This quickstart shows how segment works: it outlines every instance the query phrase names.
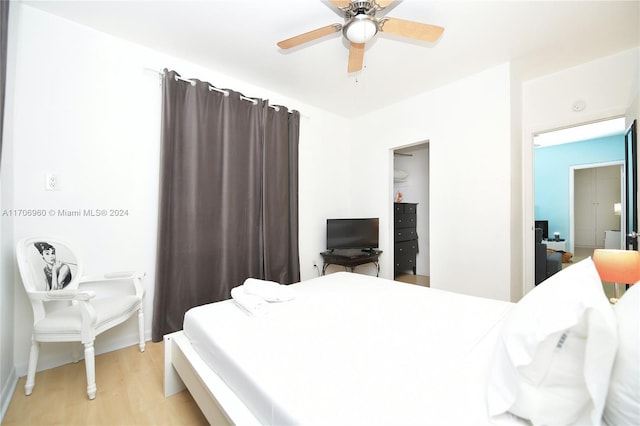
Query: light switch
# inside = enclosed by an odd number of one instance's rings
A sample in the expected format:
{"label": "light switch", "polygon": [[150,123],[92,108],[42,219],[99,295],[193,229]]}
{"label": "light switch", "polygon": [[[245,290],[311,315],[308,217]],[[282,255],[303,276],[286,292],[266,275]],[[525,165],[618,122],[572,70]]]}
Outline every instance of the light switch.
{"label": "light switch", "polygon": [[60,190],[60,178],[58,174],[57,174],[50,173],[45,175],[45,190],[50,191],[55,191]]}

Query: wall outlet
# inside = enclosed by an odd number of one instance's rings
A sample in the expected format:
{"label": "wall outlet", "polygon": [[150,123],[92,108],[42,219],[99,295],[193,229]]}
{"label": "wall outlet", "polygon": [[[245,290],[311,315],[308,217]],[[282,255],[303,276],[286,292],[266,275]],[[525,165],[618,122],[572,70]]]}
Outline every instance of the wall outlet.
{"label": "wall outlet", "polygon": [[45,175],[45,190],[50,191],[55,191],[60,190],[60,178],[58,174],[57,174],[50,173]]}

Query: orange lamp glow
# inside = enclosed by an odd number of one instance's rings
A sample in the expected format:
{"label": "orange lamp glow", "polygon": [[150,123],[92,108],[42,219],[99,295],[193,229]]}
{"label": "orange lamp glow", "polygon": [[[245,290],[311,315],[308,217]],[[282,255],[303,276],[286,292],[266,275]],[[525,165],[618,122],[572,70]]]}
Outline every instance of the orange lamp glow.
{"label": "orange lamp glow", "polygon": [[640,252],[628,250],[606,249],[595,249],[593,256],[593,261],[602,281],[615,284],[615,297],[619,299],[619,291],[618,284],[633,284],[640,281]]}

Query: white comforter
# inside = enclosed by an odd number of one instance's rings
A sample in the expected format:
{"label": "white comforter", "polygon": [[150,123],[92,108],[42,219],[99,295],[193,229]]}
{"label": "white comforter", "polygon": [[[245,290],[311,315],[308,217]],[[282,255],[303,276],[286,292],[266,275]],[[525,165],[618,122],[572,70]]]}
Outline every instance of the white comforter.
{"label": "white comforter", "polygon": [[489,424],[486,406],[486,381],[500,323],[511,308],[511,303],[462,295],[356,274],[341,272],[292,285],[295,300],[270,304],[268,314],[260,317],[249,316],[230,300],[194,308],[185,315],[184,331],[202,358],[244,402],[262,424],[336,425]]}

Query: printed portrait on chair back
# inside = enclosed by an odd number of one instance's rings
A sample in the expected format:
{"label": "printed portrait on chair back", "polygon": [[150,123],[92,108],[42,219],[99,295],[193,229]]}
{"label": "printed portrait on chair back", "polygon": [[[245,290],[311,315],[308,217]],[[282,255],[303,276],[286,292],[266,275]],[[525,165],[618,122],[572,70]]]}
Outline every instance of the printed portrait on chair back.
{"label": "printed portrait on chair back", "polygon": [[33,244],[37,252],[34,252],[34,256],[39,255],[40,260],[32,263],[36,269],[38,264],[42,264],[41,273],[42,280],[38,290],[46,291],[63,289],[70,283],[77,269],[77,260],[71,251],[63,245],[41,241]]}

